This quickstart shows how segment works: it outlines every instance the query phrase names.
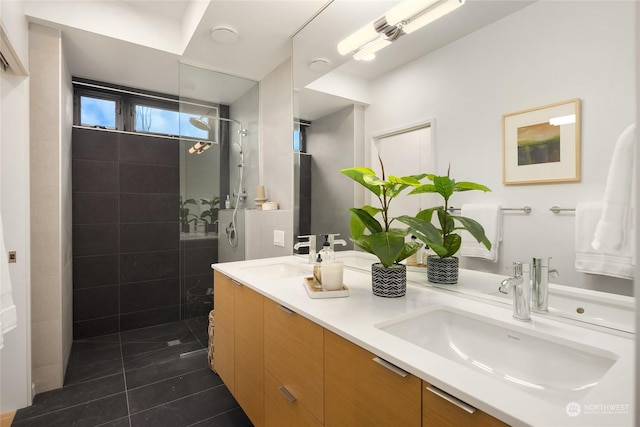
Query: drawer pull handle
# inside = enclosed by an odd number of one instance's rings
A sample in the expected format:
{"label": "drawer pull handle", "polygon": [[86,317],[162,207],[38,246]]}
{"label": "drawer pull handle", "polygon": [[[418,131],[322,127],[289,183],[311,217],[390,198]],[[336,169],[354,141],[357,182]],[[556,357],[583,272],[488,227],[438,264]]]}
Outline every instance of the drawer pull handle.
{"label": "drawer pull handle", "polygon": [[239,286],[243,286],[241,285],[243,284],[237,281],[232,279],[232,281],[235,285]]}
{"label": "drawer pull handle", "polygon": [[457,406],[472,415],[476,410],[476,408],[451,395],[448,393],[434,386],[430,385],[425,388],[440,397]]}
{"label": "drawer pull handle", "polygon": [[295,396],[293,396],[284,386],[280,386],[282,387],[279,387],[279,390],[285,397],[289,402],[294,402],[297,400]]}
{"label": "drawer pull handle", "polygon": [[291,310],[288,308],[281,305],[278,305],[279,308],[283,311],[288,314],[293,314],[296,313],[292,310]]}
{"label": "drawer pull handle", "polygon": [[408,376],[408,372],[407,372],[385,360],[378,357],[374,357],[372,360],[377,363],[395,373],[400,376],[404,378]]}

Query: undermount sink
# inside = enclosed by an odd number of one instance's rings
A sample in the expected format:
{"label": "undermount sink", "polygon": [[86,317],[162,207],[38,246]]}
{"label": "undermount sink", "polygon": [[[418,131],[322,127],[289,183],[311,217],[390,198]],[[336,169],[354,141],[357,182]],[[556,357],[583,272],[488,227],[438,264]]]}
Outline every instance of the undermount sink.
{"label": "undermount sink", "polygon": [[277,264],[272,264],[256,266],[244,268],[245,271],[267,278],[279,278],[281,279],[308,275],[312,274],[311,265],[301,265],[286,263],[275,263]]}
{"label": "undermount sink", "polygon": [[618,357],[613,353],[578,343],[565,341],[555,337],[522,328],[518,328],[510,324],[453,308],[441,306],[401,320],[391,321],[376,325],[379,329],[455,362],[522,389],[552,403],[566,404],[567,400],[559,400],[558,396],[576,400],[595,386],[616,361]]}

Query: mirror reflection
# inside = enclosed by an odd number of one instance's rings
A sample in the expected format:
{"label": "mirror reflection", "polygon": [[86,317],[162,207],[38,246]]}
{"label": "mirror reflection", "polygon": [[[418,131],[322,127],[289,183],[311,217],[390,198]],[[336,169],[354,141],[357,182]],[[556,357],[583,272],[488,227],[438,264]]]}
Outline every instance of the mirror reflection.
{"label": "mirror reflection", "polygon": [[[397,2],[333,2],[294,37],[293,57],[297,128],[303,136],[302,157],[308,157],[311,175],[308,195],[301,184],[300,211],[310,210],[308,232],[314,234],[336,233],[349,240],[349,216],[345,209],[365,203],[364,195],[339,174],[341,167],[375,165],[378,137],[429,122],[433,150],[429,152],[434,170],[414,170],[415,148],[386,149],[382,155],[394,168],[386,173],[399,175],[427,172],[445,175],[449,167],[455,180],[479,182],[492,189],[492,193],[463,193],[455,195],[456,208],[466,204],[497,204],[507,209],[531,206],[530,214],[517,209],[503,211],[497,262],[471,257],[462,257],[461,267],[506,275],[513,261],[530,262],[532,258],[550,257],[552,266],[560,272],[554,283],[628,295],[632,295],[632,281],[606,274],[588,274],[576,271],[576,239],[594,231],[576,230],[575,208],[579,203],[602,201],[615,144],[621,133],[635,121],[635,92],[634,3],[621,1],[565,2],[561,1],[531,2],[468,1],[465,5],[422,28],[401,37],[377,52],[373,61],[355,61],[351,55],[339,55],[338,42],[381,16]],[[578,182],[507,185],[503,183],[502,116],[573,99],[580,99],[579,159],[581,176]],[[553,205],[568,209],[556,214],[549,210]]]}

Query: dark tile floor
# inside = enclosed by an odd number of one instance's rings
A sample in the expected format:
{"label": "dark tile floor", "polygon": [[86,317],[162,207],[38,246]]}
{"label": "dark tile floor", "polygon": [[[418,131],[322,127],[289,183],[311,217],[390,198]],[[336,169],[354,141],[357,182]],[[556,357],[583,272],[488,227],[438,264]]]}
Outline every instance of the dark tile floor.
{"label": "dark tile floor", "polygon": [[28,426],[48,427],[89,426],[134,427],[142,426],[167,427],[193,426],[240,427],[252,425],[219,377],[209,369],[207,358],[208,334],[208,318],[204,317],[73,342],[64,388],[36,395],[33,405],[18,411],[12,425],[17,427]]}

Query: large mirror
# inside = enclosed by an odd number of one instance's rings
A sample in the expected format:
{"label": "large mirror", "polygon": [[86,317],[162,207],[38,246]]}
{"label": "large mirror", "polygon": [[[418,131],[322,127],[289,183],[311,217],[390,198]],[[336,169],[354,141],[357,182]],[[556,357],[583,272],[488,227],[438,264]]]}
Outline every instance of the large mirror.
{"label": "large mirror", "polygon": [[[619,136],[635,119],[635,2],[615,1],[570,2],[560,1],[467,1],[464,6],[419,30],[403,36],[380,51],[372,61],[355,61],[350,55],[340,56],[336,47],[339,42],[398,3],[393,1],[335,1],[294,37],[293,51],[295,115],[310,173],[310,183],[301,178],[300,213],[309,211],[308,232],[315,234],[338,233],[348,241],[349,228],[347,208],[363,203],[363,195],[338,173],[340,168],[355,165],[372,165],[378,137],[424,123],[430,138],[433,171],[387,171],[398,175],[421,172],[446,173],[450,165],[453,179],[479,182],[493,189],[491,193],[460,193],[453,196],[452,203],[456,208],[465,203],[490,203],[517,210],[504,211],[498,262],[463,257],[461,267],[507,275],[513,261],[528,261],[535,257],[550,257],[552,266],[560,272],[555,283],[627,295],[633,292],[632,280],[576,271],[575,207],[578,203],[602,200],[614,147]],[[581,119],[579,157],[581,176],[578,182],[508,185],[502,182],[502,116],[571,99],[579,99]],[[383,155],[395,164],[410,164],[416,152],[399,147]],[[549,210],[553,206],[570,209],[556,214]],[[519,209],[526,206],[533,208],[529,214]]]}

